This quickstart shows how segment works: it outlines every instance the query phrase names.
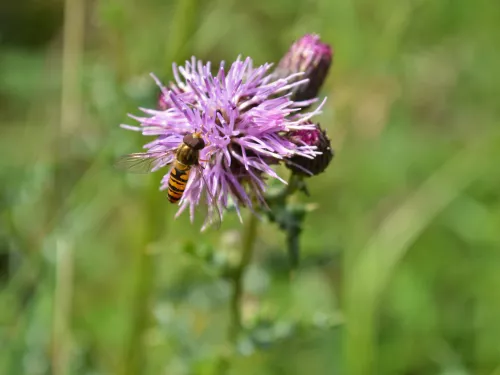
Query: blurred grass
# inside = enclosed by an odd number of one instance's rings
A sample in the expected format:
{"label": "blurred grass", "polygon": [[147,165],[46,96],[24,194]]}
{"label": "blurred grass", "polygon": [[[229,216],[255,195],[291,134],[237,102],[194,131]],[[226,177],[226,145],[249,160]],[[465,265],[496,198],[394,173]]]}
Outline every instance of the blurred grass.
{"label": "blurred grass", "polygon": [[[1,191],[0,262],[0,374],[50,374],[57,238],[72,238],[75,269],[71,321],[72,336],[70,374],[114,374],[123,371],[157,374],[214,374],[218,357],[227,354],[226,337],[229,314],[229,284],[188,250],[215,251],[215,261],[231,261],[239,254],[241,225],[232,216],[218,232],[200,235],[184,216],[171,221],[174,211],[155,187],[159,176],[125,176],[111,168],[116,156],[138,150],[144,138],[117,128],[139,106],[154,106],[156,91],[147,73],[154,72],[168,81],[172,59],[179,62],[193,54],[208,61],[233,60],[239,53],[252,56],[258,63],[278,60],[293,39],[306,32],[317,32],[335,47],[335,63],[323,92],[330,99],[320,120],[330,134],[337,155],[328,171],[310,181],[311,199],[320,206],[307,220],[302,240],[302,265],[292,283],[287,277],[284,238],[273,226],[261,225],[243,299],[243,319],[254,340],[243,339],[230,357],[230,373],[256,374],[497,374],[500,368],[500,277],[497,270],[500,259],[500,185],[498,145],[499,30],[500,8],[490,1],[338,1],[260,0],[250,3],[221,0],[202,2],[103,0],[88,7],[83,75],[80,80],[83,95],[81,126],[62,140],[58,132],[61,79],[61,1],[44,1],[45,18],[29,18],[29,12],[42,12],[29,1],[22,18],[38,20],[20,29],[2,22],[0,56],[0,161]],[[135,293],[140,274],[150,276],[147,292]],[[147,247],[149,266],[140,272],[140,258]],[[141,329],[134,331],[130,322],[138,310]],[[142,356],[133,369],[130,349]],[[52,176],[57,175],[63,185],[55,193]],[[54,31],[42,40],[38,28]],[[65,157],[54,154],[63,141]]]}

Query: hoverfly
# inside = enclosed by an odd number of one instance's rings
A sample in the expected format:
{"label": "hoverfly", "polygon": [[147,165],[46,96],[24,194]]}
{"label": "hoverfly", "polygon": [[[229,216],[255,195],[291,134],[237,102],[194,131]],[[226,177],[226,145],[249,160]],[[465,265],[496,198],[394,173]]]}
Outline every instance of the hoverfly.
{"label": "hoverfly", "polygon": [[[182,197],[186,189],[193,168],[202,168],[200,164],[200,152],[206,145],[201,135],[201,132],[187,133],[183,138],[182,142],[177,149],[165,152],[152,152],[134,153],[123,156],[117,160],[116,166],[120,169],[135,173],[147,173],[158,169],[168,164],[172,164],[168,182],[167,196],[170,203],[177,203]],[[198,172],[206,188],[205,190],[208,196],[208,214],[206,223],[219,227],[221,220],[221,214],[213,196],[209,190],[205,178],[199,169]]]}

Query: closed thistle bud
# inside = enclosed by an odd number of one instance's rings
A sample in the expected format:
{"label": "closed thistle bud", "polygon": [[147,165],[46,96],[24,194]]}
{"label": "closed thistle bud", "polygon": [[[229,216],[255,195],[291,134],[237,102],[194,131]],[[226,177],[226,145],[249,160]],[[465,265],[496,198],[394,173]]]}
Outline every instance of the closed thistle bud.
{"label": "closed thistle bud", "polygon": [[322,153],[317,155],[312,159],[298,155],[291,157],[286,163],[287,168],[297,175],[308,177],[322,173],[330,163],[333,158],[334,153],[331,147],[330,139],[328,137],[325,130],[322,129],[318,123],[314,129],[306,130],[298,130],[288,133],[288,139],[292,142],[300,146],[304,145],[311,146],[316,146],[318,152]]}
{"label": "closed thistle bud", "polygon": [[303,101],[312,99],[316,97],[328,73],[332,60],[332,49],[328,44],[322,43],[319,36],[315,34],[306,34],[292,45],[286,55],[281,59],[275,72],[279,77],[288,76],[294,73],[304,72],[303,76],[297,78],[297,80],[306,78],[310,81],[295,87],[293,90],[292,100],[297,101]]}

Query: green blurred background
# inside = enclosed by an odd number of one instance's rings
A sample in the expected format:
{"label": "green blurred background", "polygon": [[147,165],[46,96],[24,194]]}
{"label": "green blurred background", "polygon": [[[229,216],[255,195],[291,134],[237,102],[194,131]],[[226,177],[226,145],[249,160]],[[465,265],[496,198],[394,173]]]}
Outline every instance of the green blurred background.
{"label": "green blurred background", "polygon": [[[0,373],[8,375],[125,374],[395,374],[500,375],[500,147],[498,127],[500,88],[500,7],[491,0],[314,0],[203,1],[199,0],[18,0],[0,4],[0,206]],[[310,180],[311,198],[298,198],[318,206],[307,218],[302,238],[302,261],[291,280],[283,235],[273,224],[258,225],[252,262],[244,271],[244,290],[238,305],[244,328],[232,334],[234,281],[222,271],[238,262],[244,228],[231,214],[218,232],[200,234],[185,215],[173,221],[174,209],[157,189],[159,175],[126,175],[113,169],[113,162],[120,154],[136,152],[145,141],[141,135],[119,129],[119,123],[133,123],[125,114],[138,113],[137,106],[154,106],[158,90],[148,75],[151,71],[168,81],[173,61],[181,63],[192,55],[216,63],[235,59],[238,54],[251,56],[256,63],[277,62],[293,40],[308,32],[316,32],[335,49],[334,63],[322,93],[329,98],[320,120],[330,136],[337,155],[327,172]]]}

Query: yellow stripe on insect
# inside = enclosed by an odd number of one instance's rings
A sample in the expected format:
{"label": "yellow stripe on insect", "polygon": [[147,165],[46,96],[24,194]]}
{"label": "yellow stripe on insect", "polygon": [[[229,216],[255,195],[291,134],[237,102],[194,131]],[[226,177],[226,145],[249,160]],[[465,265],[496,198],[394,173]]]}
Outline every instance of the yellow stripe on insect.
{"label": "yellow stripe on insect", "polygon": [[182,197],[187,184],[192,166],[199,164],[199,151],[205,147],[205,143],[200,133],[191,133],[193,134],[188,134],[183,138],[183,142],[179,147],[176,153],[176,157],[170,175],[168,183],[169,187],[168,192],[168,198],[170,202],[175,203]]}

